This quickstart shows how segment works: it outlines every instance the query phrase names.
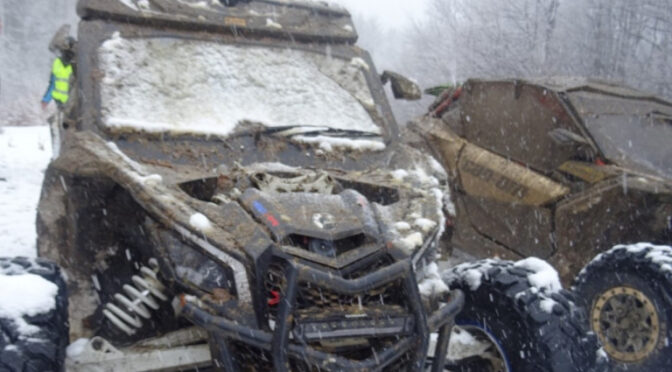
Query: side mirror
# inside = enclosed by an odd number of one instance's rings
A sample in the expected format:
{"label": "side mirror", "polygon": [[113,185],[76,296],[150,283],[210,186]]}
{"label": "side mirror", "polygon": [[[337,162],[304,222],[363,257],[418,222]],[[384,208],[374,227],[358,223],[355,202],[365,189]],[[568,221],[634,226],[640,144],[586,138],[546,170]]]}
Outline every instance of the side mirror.
{"label": "side mirror", "polygon": [[562,128],[558,128],[551,130],[548,134],[556,144],[561,145],[571,145],[575,144],[582,145],[589,145],[590,141],[581,135],[575,133],[566,129]]}
{"label": "side mirror", "polygon": [[409,79],[399,74],[385,70],[381,76],[381,80],[384,86],[389,80],[391,83],[392,91],[394,96],[396,99],[413,100],[418,100],[423,96],[420,87],[415,83]]}

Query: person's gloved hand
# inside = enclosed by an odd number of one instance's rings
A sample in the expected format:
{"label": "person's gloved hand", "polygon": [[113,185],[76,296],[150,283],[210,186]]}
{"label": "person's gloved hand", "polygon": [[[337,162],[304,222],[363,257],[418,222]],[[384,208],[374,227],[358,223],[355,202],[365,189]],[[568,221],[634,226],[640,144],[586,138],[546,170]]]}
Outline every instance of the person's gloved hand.
{"label": "person's gloved hand", "polygon": [[42,110],[46,110],[48,106],[48,103],[43,101],[41,101],[41,106]]}

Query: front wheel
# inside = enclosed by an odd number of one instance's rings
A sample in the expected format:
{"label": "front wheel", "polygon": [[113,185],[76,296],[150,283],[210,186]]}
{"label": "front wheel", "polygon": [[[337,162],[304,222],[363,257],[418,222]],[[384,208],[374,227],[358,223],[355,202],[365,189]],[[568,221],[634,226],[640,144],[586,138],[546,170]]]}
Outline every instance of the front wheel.
{"label": "front wheel", "polygon": [[582,313],[574,304],[569,293],[561,289],[556,272],[546,263],[537,259],[529,259],[517,263],[495,260],[487,260],[460,265],[444,273],[444,279],[451,289],[459,288],[465,292],[465,307],[456,318],[456,324],[462,328],[451,336],[451,347],[459,340],[466,340],[465,344],[473,348],[461,358],[449,350],[450,361],[445,369],[456,371],[510,371],[521,372],[594,371],[598,346],[594,336],[587,333],[583,323]]}
{"label": "front wheel", "polygon": [[3,295],[0,305],[0,371],[19,372],[62,372],[66,346],[68,343],[67,295],[64,281],[59,268],[54,263],[42,259],[16,258],[0,258],[0,291]]}
{"label": "front wheel", "polygon": [[576,278],[574,288],[577,297],[582,299],[589,314],[589,324],[602,342],[605,351],[610,357],[613,371],[627,371],[631,372],[668,370],[672,364],[672,348],[669,344],[672,334],[670,323],[672,319],[672,248],[668,246],[656,246],[646,243],[630,245],[620,245],[607,252],[597,256]]}

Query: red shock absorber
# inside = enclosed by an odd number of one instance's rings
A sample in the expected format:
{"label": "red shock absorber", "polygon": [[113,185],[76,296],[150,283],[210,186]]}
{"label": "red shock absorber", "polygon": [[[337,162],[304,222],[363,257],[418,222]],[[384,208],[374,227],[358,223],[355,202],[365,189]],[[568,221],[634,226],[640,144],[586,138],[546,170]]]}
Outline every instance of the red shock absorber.
{"label": "red shock absorber", "polygon": [[441,102],[432,113],[432,117],[439,117],[449,108],[451,104],[458,100],[462,92],[463,88],[462,86],[459,86]]}
{"label": "red shock absorber", "polygon": [[268,300],[268,305],[271,306],[275,306],[279,304],[281,300],[281,296],[279,292],[273,290],[269,292],[271,296]]}

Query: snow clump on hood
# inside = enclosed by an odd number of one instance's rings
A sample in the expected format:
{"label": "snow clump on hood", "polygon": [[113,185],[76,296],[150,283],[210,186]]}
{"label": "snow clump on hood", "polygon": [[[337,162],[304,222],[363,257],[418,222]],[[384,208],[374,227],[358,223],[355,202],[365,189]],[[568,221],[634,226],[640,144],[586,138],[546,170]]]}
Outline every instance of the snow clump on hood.
{"label": "snow clump on hood", "polygon": [[[539,291],[549,294],[559,292],[562,288],[558,273],[551,265],[544,261],[535,257],[531,257],[514,263],[514,267],[527,270],[527,278],[529,285]],[[472,291],[478,290],[484,277],[487,276],[488,271],[496,265],[506,261],[488,259],[470,263],[465,263],[457,266],[444,274],[444,279],[448,282],[456,280],[460,280],[466,283]]]}
{"label": "snow clump on hood", "polygon": [[192,227],[197,230],[201,232],[206,232],[212,229],[212,225],[209,219],[204,215],[200,213],[194,213],[190,218],[189,222]]}
{"label": "snow clump on hood", "polygon": [[423,280],[418,284],[419,292],[424,297],[431,297],[440,294],[448,292],[449,290],[448,286],[442,281],[439,271],[438,266],[434,261],[424,268],[423,276],[424,276]]}

